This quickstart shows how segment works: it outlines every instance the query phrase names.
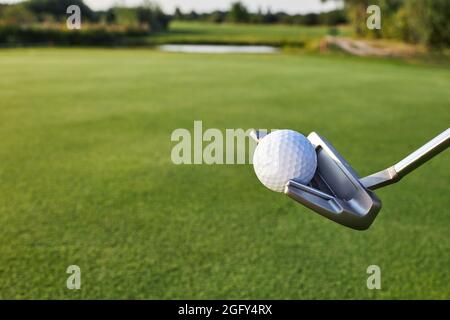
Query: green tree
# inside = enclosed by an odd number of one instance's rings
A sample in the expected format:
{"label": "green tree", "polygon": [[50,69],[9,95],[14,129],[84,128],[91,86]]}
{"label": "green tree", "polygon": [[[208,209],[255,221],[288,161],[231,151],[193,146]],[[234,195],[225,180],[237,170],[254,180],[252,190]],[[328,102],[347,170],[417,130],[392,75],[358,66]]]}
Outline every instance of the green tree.
{"label": "green tree", "polygon": [[30,10],[28,10],[26,6],[22,4],[16,4],[10,5],[2,6],[0,13],[0,20],[10,24],[24,25],[36,22],[36,18]]}
{"label": "green tree", "polygon": [[264,16],[260,7],[259,6],[257,13],[253,14],[250,18],[250,22],[253,23],[259,24],[264,22]]}
{"label": "green tree", "polygon": [[183,20],[184,18],[183,14],[179,7],[176,7],[173,17],[176,20]]}
{"label": "green tree", "polygon": [[403,26],[407,31],[403,30],[403,34],[407,39],[406,40],[423,43],[432,47],[446,47],[450,46],[450,1],[446,0],[410,0],[405,2],[404,10],[402,13],[405,17]]}
{"label": "green tree", "polygon": [[[450,1],[446,0],[344,0],[345,9],[356,34],[360,36],[374,36],[378,37],[399,39],[408,42],[421,43],[431,47],[446,47],[450,46]],[[373,4],[380,6],[382,17],[382,25],[381,30],[369,30],[366,26],[367,13],[366,12],[367,7]]]}
{"label": "green tree", "polygon": [[139,24],[138,18],[136,14],[136,9],[127,7],[114,7],[113,10],[115,18],[115,22],[120,25],[129,26],[135,26]]}
{"label": "green tree", "polygon": [[221,11],[213,11],[209,16],[207,20],[214,23],[220,23],[224,22],[226,17],[226,13],[225,13]]}
{"label": "green tree", "polygon": [[193,10],[184,17],[188,20],[197,20],[199,16],[196,12],[197,11]]}
{"label": "green tree", "polygon": [[117,22],[117,18],[115,14],[115,12],[113,8],[111,8],[107,10],[105,14],[105,22],[108,24],[115,24]]}
{"label": "green tree", "polygon": [[97,22],[99,16],[93,11],[81,0],[29,0],[23,3],[27,8],[37,16],[39,20],[44,21],[46,16],[51,16],[57,21],[65,21],[67,17],[66,11],[68,7],[72,5],[76,5],[80,7],[83,19],[89,21],[93,22]]}
{"label": "green tree", "polygon": [[307,25],[318,25],[319,23],[319,15],[314,13],[309,13],[304,16],[304,24]]}
{"label": "green tree", "polygon": [[344,10],[333,10],[333,11],[322,13],[319,18],[320,19],[320,23],[323,24],[330,26],[335,26],[341,24],[347,23],[347,18]]}
{"label": "green tree", "polygon": [[272,13],[270,9],[268,9],[266,13],[266,14],[263,15],[263,23],[268,24],[272,24],[277,22],[277,16]]}
{"label": "green tree", "polygon": [[136,9],[136,14],[138,23],[142,25],[143,24],[147,25],[151,31],[162,31],[167,29],[170,21],[169,17],[163,13],[163,12],[159,7],[148,2],[141,6]]}
{"label": "green tree", "polygon": [[245,23],[249,22],[250,16],[247,9],[242,2],[236,2],[231,5],[231,8],[228,14],[228,19],[230,22],[237,23]]}

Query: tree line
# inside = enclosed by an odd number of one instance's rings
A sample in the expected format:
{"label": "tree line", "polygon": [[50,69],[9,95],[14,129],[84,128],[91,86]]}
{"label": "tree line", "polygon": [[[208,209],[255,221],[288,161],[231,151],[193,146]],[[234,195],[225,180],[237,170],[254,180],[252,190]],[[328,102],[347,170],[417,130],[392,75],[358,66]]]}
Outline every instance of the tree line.
{"label": "tree line", "polygon": [[198,13],[194,10],[186,13],[184,13],[177,7],[172,17],[174,20],[189,21],[196,21],[216,23],[228,23],[271,24],[307,25],[325,25],[334,26],[347,23],[347,18],[344,10],[337,10],[321,13],[295,14],[289,14],[285,12],[272,12],[269,8],[264,12],[261,8],[255,13],[250,12],[242,2],[236,2],[231,5],[230,10],[222,11],[218,10],[208,13]]}
{"label": "tree line", "polygon": [[116,6],[106,11],[94,11],[81,0],[29,0],[14,4],[0,4],[0,22],[4,24],[13,24],[28,25],[40,23],[61,23],[65,22],[67,18],[66,9],[72,5],[76,5],[80,7],[83,21],[92,24],[120,25],[131,27],[143,27],[148,29],[148,31],[162,31],[167,30],[170,20],[170,16],[166,14],[157,6],[148,1],[144,1],[142,5],[134,7],[126,7]]}
{"label": "tree line", "polygon": [[[347,23],[352,26],[356,35],[362,37],[397,39],[410,43],[419,43],[431,47],[448,47],[450,43],[450,0],[345,0],[343,9],[320,13],[292,14],[259,10],[251,13],[242,2],[234,2],[228,10],[208,13],[198,13],[194,11],[183,13],[178,7],[172,15],[166,14],[157,6],[146,0],[140,6],[132,7],[117,6],[105,11],[94,11],[81,0],[28,0],[15,4],[0,4],[0,45],[6,42],[21,42],[22,38],[38,42],[48,36],[43,30],[44,25],[54,40],[56,32],[62,33],[60,26],[67,18],[66,9],[71,5],[78,5],[81,9],[84,28],[79,33],[95,35],[89,42],[95,42],[99,39],[105,38],[106,43],[117,36],[144,35],[168,30],[170,20],[197,21],[216,23],[273,24],[305,25],[309,26],[320,25],[334,26]],[[374,4],[380,6],[382,24],[381,29],[370,30],[366,24],[368,15],[366,11],[368,6]],[[62,39],[74,39],[75,43],[84,37],[77,35],[59,34],[55,42],[59,43]],[[326,2],[339,0],[321,0]],[[58,26],[50,30],[52,25]]]}
{"label": "tree line", "polygon": [[105,11],[94,11],[81,0],[28,0],[17,4],[0,4],[0,20],[5,22],[26,24],[48,22],[64,22],[66,18],[66,8],[71,5],[76,5],[80,7],[84,20],[91,23],[100,23],[124,25],[148,25],[151,30],[162,31],[167,29],[171,20],[198,21],[217,23],[242,23],[265,24],[320,25],[335,25],[347,23],[347,19],[344,10],[335,10],[330,12],[301,14],[290,14],[283,12],[273,12],[269,9],[264,12],[260,10],[255,13],[250,12],[242,2],[234,2],[228,11],[214,11],[210,13],[198,13],[194,11],[183,13],[178,7],[172,15],[166,14],[157,6],[148,1],[144,1],[142,5],[134,7],[115,6]]}
{"label": "tree line", "polygon": [[[135,45],[145,45],[145,39],[149,34],[167,30],[169,25],[170,17],[162,12],[159,8],[146,1],[142,5],[130,8],[117,6],[105,11],[94,11],[81,0],[29,0],[14,4],[0,4],[0,46],[33,45],[40,45],[55,44],[59,45],[104,46],[118,45],[122,46]],[[63,27],[68,17],[67,8],[72,5],[79,6],[81,13],[82,28],[78,30],[69,30]]]}

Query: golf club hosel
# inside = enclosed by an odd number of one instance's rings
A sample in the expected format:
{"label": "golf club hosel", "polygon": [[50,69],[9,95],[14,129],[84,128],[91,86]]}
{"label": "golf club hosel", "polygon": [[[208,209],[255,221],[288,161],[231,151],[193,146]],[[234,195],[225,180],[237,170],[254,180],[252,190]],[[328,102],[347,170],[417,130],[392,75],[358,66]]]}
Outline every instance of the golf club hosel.
{"label": "golf club hosel", "polygon": [[403,177],[443,151],[449,147],[450,143],[450,128],[449,128],[421,147],[393,166],[363,178],[359,179],[366,189],[374,190],[397,182]]}

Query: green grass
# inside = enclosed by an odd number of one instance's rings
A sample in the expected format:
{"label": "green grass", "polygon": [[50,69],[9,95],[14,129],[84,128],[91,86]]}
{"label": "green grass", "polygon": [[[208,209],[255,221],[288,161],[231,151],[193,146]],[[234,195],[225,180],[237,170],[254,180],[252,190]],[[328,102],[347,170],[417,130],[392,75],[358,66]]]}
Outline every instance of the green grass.
{"label": "green grass", "polygon": [[[289,128],[306,133],[315,130],[329,138],[362,176],[392,164],[449,125],[450,69],[347,57],[292,55],[197,55],[167,54],[144,50],[29,49],[0,51],[0,246],[0,298],[151,298],[254,298],[258,299],[373,298],[450,298],[449,182],[450,176],[449,155],[444,153],[398,184],[379,191],[384,207],[370,230],[363,232],[353,231],[322,218],[281,195],[264,188],[258,181],[250,165],[172,165],[170,133],[177,128],[192,128],[194,120],[203,120],[204,128]],[[366,288],[366,268],[374,263],[382,269],[382,291],[371,291]],[[82,290],[66,290],[66,267],[73,264],[80,265],[82,272]]]}
{"label": "green grass", "polygon": [[[319,39],[328,34],[330,27],[324,26],[311,27],[301,26],[277,25],[252,25],[218,24],[199,22],[185,22],[175,21],[170,24],[170,32],[153,35],[148,39],[149,43],[153,43],[157,44],[164,43],[217,44],[238,44],[269,45],[282,46],[286,45],[293,46],[304,46],[307,41]],[[348,27],[339,27],[340,35],[348,35],[350,31]]]}

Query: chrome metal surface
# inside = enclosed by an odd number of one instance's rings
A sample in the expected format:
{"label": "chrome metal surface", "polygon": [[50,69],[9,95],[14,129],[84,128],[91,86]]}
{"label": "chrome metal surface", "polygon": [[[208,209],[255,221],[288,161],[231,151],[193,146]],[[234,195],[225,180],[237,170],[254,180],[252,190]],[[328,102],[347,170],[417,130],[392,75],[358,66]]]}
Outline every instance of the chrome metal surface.
{"label": "chrome metal surface", "polygon": [[311,182],[307,185],[303,185],[293,180],[289,181],[285,188],[285,194],[296,201],[329,219],[353,229],[364,230],[370,226],[381,208],[381,202],[376,195],[361,184],[358,176],[354,170],[327,140],[313,132],[307,137],[314,146],[317,154],[317,170]]}

